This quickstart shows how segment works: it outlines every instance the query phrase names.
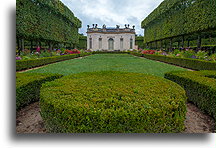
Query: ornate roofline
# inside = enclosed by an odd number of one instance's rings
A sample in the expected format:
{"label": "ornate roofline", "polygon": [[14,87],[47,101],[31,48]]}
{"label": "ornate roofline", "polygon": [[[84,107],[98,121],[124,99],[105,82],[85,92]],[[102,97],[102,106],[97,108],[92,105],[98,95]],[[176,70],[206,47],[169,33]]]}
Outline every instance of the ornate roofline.
{"label": "ornate roofline", "polygon": [[93,24],[93,26],[91,29],[89,25],[87,25],[87,33],[101,33],[110,34],[114,34],[119,33],[117,34],[122,33],[130,33],[135,34],[135,26],[132,26],[133,28],[128,27],[131,25],[128,24],[127,26],[125,23],[125,28],[120,28],[119,24],[118,26],[117,24],[116,27],[106,27],[106,25],[103,25],[102,28],[98,28],[97,25],[98,24]]}
{"label": "ornate roofline", "polygon": [[135,32],[102,32],[93,31],[89,32],[85,32],[89,34],[95,33],[108,34],[135,34]]}

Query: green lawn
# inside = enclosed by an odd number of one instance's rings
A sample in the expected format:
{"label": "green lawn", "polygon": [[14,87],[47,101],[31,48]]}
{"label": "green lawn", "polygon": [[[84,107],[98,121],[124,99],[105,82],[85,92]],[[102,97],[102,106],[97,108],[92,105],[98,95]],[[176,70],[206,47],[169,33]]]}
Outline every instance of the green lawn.
{"label": "green lawn", "polygon": [[74,73],[86,72],[101,71],[122,71],[129,72],[144,73],[158,76],[163,77],[166,72],[173,71],[186,71],[186,69],[167,64],[142,58],[136,57],[132,55],[124,54],[100,54],[96,55],[93,55],[77,59],[74,59],[56,63],[47,65],[47,66],[32,70],[27,71],[27,73],[31,72],[38,73],[57,73],[65,75],[68,75]]}

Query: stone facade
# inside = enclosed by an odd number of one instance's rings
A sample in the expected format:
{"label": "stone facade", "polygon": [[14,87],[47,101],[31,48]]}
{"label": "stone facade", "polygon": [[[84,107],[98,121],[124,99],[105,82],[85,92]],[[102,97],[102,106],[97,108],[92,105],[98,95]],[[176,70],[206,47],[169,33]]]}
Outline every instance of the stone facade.
{"label": "stone facade", "polygon": [[130,28],[129,25],[125,25],[125,28],[120,28],[117,24],[116,27],[106,27],[104,24],[102,28],[98,28],[96,23],[96,25],[93,24],[93,26],[91,29],[88,24],[87,35],[87,49],[89,49],[95,51],[118,51],[131,50],[135,48],[135,31],[134,27],[136,26],[133,26],[133,28]]}

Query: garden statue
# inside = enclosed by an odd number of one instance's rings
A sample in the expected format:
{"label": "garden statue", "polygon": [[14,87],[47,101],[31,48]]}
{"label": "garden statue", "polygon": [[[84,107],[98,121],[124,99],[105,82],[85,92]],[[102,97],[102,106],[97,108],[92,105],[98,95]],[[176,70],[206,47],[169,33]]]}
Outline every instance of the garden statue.
{"label": "garden statue", "polygon": [[103,28],[104,29],[106,29],[106,25],[104,23]]}

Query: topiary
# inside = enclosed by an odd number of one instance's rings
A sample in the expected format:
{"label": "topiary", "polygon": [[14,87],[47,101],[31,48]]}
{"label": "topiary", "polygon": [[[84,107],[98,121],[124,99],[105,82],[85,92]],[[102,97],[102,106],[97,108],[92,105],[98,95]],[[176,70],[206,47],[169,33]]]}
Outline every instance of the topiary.
{"label": "topiary", "polygon": [[206,70],[202,71],[191,71],[181,72],[177,71],[169,72],[165,74],[165,78],[166,78],[173,81],[177,83],[185,89],[188,100],[192,102],[199,107],[202,111],[207,113],[216,119],[216,79],[215,81],[216,75],[216,71],[211,71]]}
{"label": "topiary", "polygon": [[50,132],[63,133],[164,133],[179,132],[184,130],[184,124],[186,109],[186,98],[184,90],[177,84],[166,79],[144,74],[108,71],[106,72],[94,72],[75,74],[61,78],[61,79],[46,83],[42,86],[40,98],[41,115],[45,122],[47,128]]}

